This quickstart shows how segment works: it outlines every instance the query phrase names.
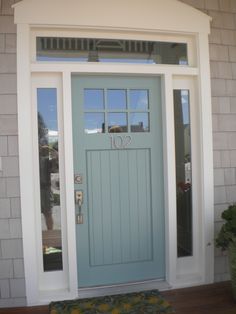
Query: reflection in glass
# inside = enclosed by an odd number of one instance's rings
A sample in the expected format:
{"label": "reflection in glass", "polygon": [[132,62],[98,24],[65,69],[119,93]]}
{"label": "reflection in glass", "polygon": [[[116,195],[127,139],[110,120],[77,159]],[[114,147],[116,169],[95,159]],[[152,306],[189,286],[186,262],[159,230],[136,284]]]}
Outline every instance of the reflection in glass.
{"label": "reflection in glass", "polygon": [[104,109],[104,90],[102,89],[84,89],[84,108],[85,110],[96,109]]}
{"label": "reflection in glass", "polygon": [[59,173],[58,127],[57,110],[57,92],[55,88],[37,88],[38,130],[39,159],[40,181],[40,195],[41,213],[42,219],[41,223],[42,227],[42,247],[44,271],[62,270],[62,251],[61,228],[60,186]]}
{"label": "reflection in glass", "polygon": [[84,129],[86,134],[90,134],[103,133],[105,132],[105,122],[104,113],[85,113],[84,116],[85,129]]}
{"label": "reflection in glass", "polygon": [[174,106],[175,128],[175,132],[176,176],[177,209],[177,241],[178,257],[190,256],[193,254],[192,233],[192,182],[191,159],[191,134],[190,115],[189,90],[174,90]]}
{"label": "reflection in glass", "polygon": [[127,103],[126,90],[112,89],[114,90],[108,89],[107,92],[107,103],[108,109],[112,110],[116,109],[114,110],[126,109],[127,107]]}
{"label": "reflection in glass", "polygon": [[36,42],[36,49],[37,61],[47,61],[88,62],[110,62],[125,63],[148,64],[165,64],[188,65],[187,43],[147,41],[131,40],[111,39],[78,38],[52,37],[37,37]]}
{"label": "reflection in glass", "polygon": [[108,113],[108,129],[110,133],[116,133],[127,132],[127,114],[125,113]]}
{"label": "reflection in glass", "polygon": [[130,109],[137,110],[146,110],[149,108],[148,91],[149,90],[130,90],[130,94],[129,92],[130,98]]}
{"label": "reflection in glass", "polygon": [[130,113],[130,120],[131,132],[149,132],[149,113],[141,113],[137,112],[139,113]]}

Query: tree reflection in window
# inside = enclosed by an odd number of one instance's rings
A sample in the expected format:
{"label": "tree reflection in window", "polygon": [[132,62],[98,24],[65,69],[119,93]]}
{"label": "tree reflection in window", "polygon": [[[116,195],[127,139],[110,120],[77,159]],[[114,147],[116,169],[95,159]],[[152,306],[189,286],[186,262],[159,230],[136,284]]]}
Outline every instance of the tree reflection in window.
{"label": "tree reflection in window", "polygon": [[42,246],[44,271],[60,270],[63,268],[62,263],[62,251],[61,228],[60,186],[59,175],[58,133],[57,104],[56,88],[37,88],[38,129],[39,164],[40,184],[40,203],[42,218],[41,222],[42,230]]}

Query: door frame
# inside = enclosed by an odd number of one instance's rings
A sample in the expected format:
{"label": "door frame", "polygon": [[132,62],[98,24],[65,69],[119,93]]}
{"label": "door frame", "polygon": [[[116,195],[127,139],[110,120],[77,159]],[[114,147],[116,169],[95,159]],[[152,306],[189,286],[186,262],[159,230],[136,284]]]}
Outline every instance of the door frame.
{"label": "door frame", "polygon": [[[62,88],[60,92],[64,106],[63,128],[65,133],[63,135],[66,155],[64,153],[65,171],[66,200],[67,206],[71,210],[66,212],[67,226],[71,231],[67,233],[67,237],[68,265],[69,284],[74,284],[76,297],[82,297],[103,295],[112,292],[116,293],[122,290],[128,292],[146,288],[152,288],[167,289],[205,283],[206,282],[203,251],[204,249],[200,242],[203,241],[204,228],[195,230],[195,234],[200,234],[201,236],[197,241],[196,246],[201,247],[193,263],[193,258],[177,259],[176,226],[176,203],[175,199],[176,191],[175,181],[172,179],[175,172],[174,116],[173,103],[172,91],[174,87],[189,88],[197,88],[197,75],[198,71],[195,69],[182,70],[177,75],[173,75],[172,71],[163,67],[151,69],[141,65],[139,69],[130,65],[126,65],[126,71],[120,71],[119,65],[114,65],[110,67],[106,65],[95,65],[101,70],[94,72],[95,66],[88,64],[84,65],[68,65],[65,72],[65,66],[57,65],[57,72],[52,74],[52,68],[54,71],[55,65],[46,66],[44,65],[40,66],[34,65],[37,69],[32,76],[41,81],[44,87],[48,86],[47,83],[47,77],[51,75],[59,77]],[[161,282],[156,280],[109,287],[77,289],[77,272],[75,246],[75,235],[73,230],[75,225],[74,216],[70,214],[74,209],[74,184],[72,131],[71,100],[71,76],[73,73],[90,74],[118,74],[128,75],[132,74],[139,75],[161,76],[162,90],[162,110],[163,134],[164,174],[165,206],[166,210],[165,221],[165,229],[166,273],[166,280]],[[200,117],[200,113],[198,111],[194,137],[200,142],[200,135],[197,131],[197,127]],[[196,91],[195,98],[195,103],[197,103],[198,94]],[[202,210],[199,214],[198,220],[201,220]],[[200,200],[202,197],[199,187]],[[199,143],[192,143],[198,147]],[[71,298],[71,293],[66,297]],[[37,167],[37,159],[34,166]],[[54,297],[58,299],[58,294]]]}
{"label": "door frame", "polygon": [[[211,96],[208,40],[209,26],[209,18],[195,12],[192,8],[188,10],[184,7],[192,18],[187,22],[177,26],[170,15],[172,29],[163,33],[163,30],[169,29],[166,23],[162,18],[160,27],[154,30],[151,26],[141,29],[134,28],[102,27],[75,26],[77,19],[73,26],[67,21],[60,20],[59,27],[57,20],[53,21],[44,17],[45,9],[42,13],[42,25],[38,14],[34,15],[37,0],[31,9],[26,12],[19,3],[19,10],[17,16],[17,75],[19,146],[21,196],[24,255],[27,301],[28,305],[45,304],[52,300],[67,299],[78,297],[89,296],[102,294],[114,291],[129,291],[133,289],[158,287],[161,289],[183,287],[213,282],[214,272],[214,259],[213,228],[214,224],[213,203],[213,174]],[[162,76],[163,106],[162,110],[163,128],[164,174],[165,203],[166,213],[165,217],[166,231],[166,282],[157,282],[137,283],[127,286],[106,287],[99,289],[88,289],[78,292],[77,285],[76,256],[75,247],[75,229],[74,214],[74,183],[71,105],[71,73],[86,74],[110,74]],[[37,178],[34,174],[39,162],[35,156],[36,137],[27,130],[36,129],[34,113],[31,106],[35,106],[32,90],[39,82],[44,87],[50,86],[48,80],[49,76],[58,78],[58,87],[61,100],[63,115],[62,119],[63,131],[61,135],[64,141],[65,199],[66,204],[64,238],[68,267],[65,271],[64,289],[58,290],[56,286],[50,285],[52,278],[51,274],[45,274],[45,284],[41,284],[40,266],[38,262],[38,251],[40,244],[36,214],[38,195]],[[197,245],[199,249],[195,264],[191,267],[192,259],[177,259],[176,228],[176,189],[172,174],[175,174],[174,127],[173,96],[172,92],[179,77],[192,81],[196,92],[195,103],[199,111],[196,118],[196,136],[197,142],[192,144],[199,148],[200,159],[199,164],[199,196],[200,204],[199,215],[200,235]],[[190,66],[111,64],[93,64],[36,62],[35,44],[37,35],[46,36],[53,34],[72,37],[87,37],[153,40],[168,40],[172,39],[186,42],[190,50]],[[163,6],[167,5],[170,13],[172,1],[161,1]],[[54,22],[52,27],[46,26]],[[26,20],[30,15],[30,21]]]}

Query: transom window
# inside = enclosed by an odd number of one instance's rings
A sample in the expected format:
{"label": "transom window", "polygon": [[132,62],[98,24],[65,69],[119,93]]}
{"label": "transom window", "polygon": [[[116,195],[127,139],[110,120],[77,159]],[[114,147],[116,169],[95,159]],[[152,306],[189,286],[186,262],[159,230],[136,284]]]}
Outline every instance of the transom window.
{"label": "transom window", "polygon": [[187,44],[178,42],[145,41],[131,40],[109,39],[74,38],[58,37],[37,37],[36,41],[37,51],[37,61],[68,61],[91,62],[112,62],[156,64],[188,65]]}

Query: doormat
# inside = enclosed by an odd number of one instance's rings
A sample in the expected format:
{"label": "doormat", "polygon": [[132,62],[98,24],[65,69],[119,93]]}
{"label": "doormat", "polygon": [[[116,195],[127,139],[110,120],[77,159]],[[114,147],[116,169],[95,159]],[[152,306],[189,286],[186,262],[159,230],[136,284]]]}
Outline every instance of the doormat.
{"label": "doormat", "polygon": [[52,302],[49,306],[50,314],[101,314],[99,313],[108,314],[146,314],[150,313],[155,314],[171,313],[175,313],[169,303],[162,298],[158,290],[150,290],[136,293],[132,293],[117,295],[101,297],[64,301]]}

